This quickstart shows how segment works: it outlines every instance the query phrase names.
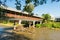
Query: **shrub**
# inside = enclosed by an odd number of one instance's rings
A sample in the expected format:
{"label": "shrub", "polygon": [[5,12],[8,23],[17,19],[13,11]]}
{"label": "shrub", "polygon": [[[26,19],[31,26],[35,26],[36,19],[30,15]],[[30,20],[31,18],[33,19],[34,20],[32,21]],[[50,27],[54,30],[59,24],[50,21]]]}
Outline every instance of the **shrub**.
{"label": "shrub", "polygon": [[25,24],[23,26],[25,27],[29,27],[29,22],[27,21],[22,21],[21,24]]}
{"label": "shrub", "polygon": [[41,24],[36,24],[37,29],[38,28],[42,27]]}
{"label": "shrub", "polygon": [[52,28],[52,23],[47,23],[47,27],[49,28]]}
{"label": "shrub", "polygon": [[41,27],[45,27],[52,28],[52,24],[50,23],[45,23],[41,25],[43,26]]}
{"label": "shrub", "polygon": [[53,22],[52,27],[56,28],[60,28],[60,23],[54,23]]}
{"label": "shrub", "polygon": [[37,24],[36,25],[37,28],[43,27],[54,28],[60,28],[60,23],[58,22],[47,22],[49,23]]}
{"label": "shrub", "polygon": [[7,24],[7,21],[3,21],[4,24]]}

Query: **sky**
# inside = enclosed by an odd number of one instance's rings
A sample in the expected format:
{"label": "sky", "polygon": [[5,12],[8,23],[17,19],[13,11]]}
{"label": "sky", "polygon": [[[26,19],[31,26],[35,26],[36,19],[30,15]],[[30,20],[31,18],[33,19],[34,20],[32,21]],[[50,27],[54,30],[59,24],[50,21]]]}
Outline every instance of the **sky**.
{"label": "sky", "polygon": [[36,13],[41,16],[41,15],[45,13],[49,13],[51,15],[55,17],[60,17],[60,2],[52,2],[54,3],[49,2],[46,4],[40,5],[35,8],[33,12]]}
{"label": "sky", "polygon": [[[40,5],[34,8],[33,12],[35,15],[38,14],[37,16],[41,16],[43,14],[49,13],[51,15],[55,17],[60,17],[60,2],[53,2],[52,4],[50,0],[48,0],[47,3],[47,4]],[[16,8],[15,7],[15,3],[14,5],[15,1],[14,0],[10,1],[8,0],[6,4],[8,5],[8,7]],[[22,8],[23,10],[23,5],[25,5],[24,0],[21,0]]]}

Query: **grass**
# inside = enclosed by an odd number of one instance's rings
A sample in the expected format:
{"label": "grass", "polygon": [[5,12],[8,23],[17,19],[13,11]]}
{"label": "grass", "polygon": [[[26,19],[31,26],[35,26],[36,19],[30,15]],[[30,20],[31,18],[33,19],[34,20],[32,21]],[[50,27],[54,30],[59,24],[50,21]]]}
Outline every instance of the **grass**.
{"label": "grass", "polygon": [[47,23],[48,22],[41,24],[37,24],[36,27],[39,28],[43,27],[54,28],[60,28],[60,22],[49,22]]}
{"label": "grass", "polygon": [[5,23],[0,23],[0,26],[5,27],[13,27],[13,24],[11,23],[3,24]]}

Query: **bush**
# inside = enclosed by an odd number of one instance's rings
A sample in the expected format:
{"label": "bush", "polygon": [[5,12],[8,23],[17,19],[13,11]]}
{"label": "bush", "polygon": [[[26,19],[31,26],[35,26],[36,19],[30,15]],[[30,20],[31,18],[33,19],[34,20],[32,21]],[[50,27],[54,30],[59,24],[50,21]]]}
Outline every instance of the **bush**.
{"label": "bush", "polygon": [[23,26],[25,27],[29,27],[29,22],[27,21],[22,21],[21,24],[25,24]]}
{"label": "bush", "polygon": [[56,28],[60,28],[60,23],[54,23],[53,22],[52,27]]}
{"label": "bush", "polygon": [[42,27],[41,24],[36,24],[37,29],[38,28]]}
{"label": "bush", "polygon": [[43,27],[54,28],[60,28],[60,23],[58,22],[47,22],[49,23],[40,24],[36,24],[37,29],[38,28]]}
{"label": "bush", "polygon": [[7,24],[7,21],[3,21],[4,24]]}
{"label": "bush", "polygon": [[47,22],[49,23],[40,24],[36,24],[37,29],[38,28],[43,27],[54,28],[60,28],[60,23],[58,22]]}
{"label": "bush", "polygon": [[42,27],[45,27],[52,28],[52,23],[46,23],[42,24]]}

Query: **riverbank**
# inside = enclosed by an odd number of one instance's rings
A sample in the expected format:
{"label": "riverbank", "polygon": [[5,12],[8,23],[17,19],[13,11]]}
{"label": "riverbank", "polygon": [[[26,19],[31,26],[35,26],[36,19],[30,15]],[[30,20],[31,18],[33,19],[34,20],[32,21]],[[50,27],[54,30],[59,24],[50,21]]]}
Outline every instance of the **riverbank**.
{"label": "riverbank", "polygon": [[[0,39],[1,39],[5,40],[4,39],[8,40],[12,39],[10,40],[60,40],[60,29],[58,28],[49,28],[45,27],[37,28],[28,27],[30,28],[25,28],[27,29],[18,31],[16,30],[12,30],[9,28],[2,28],[2,31],[0,31],[1,35],[0,33],[1,37]],[[11,31],[12,31],[12,32],[11,33]],[[5,37],[5,35],[6,35],[6,36]]]}
{"label": "riverbank", "polygon": [[[59,36],[60,38],[60,29],[58,28],[51,28],[53,29],[44,27],[42,28],[34,28],[33,30],[29,29],[25,31],[14,31],[14,33],[18,34],[23,35],[32,39],[33,40],[60,40]],[[29,31],[30,30],[32,31]]]}
{"label": "riverbank", "polygon": [[13,24],[6,24],[0,23],[0,27],[9,28],[10,27],[14,27]]}

